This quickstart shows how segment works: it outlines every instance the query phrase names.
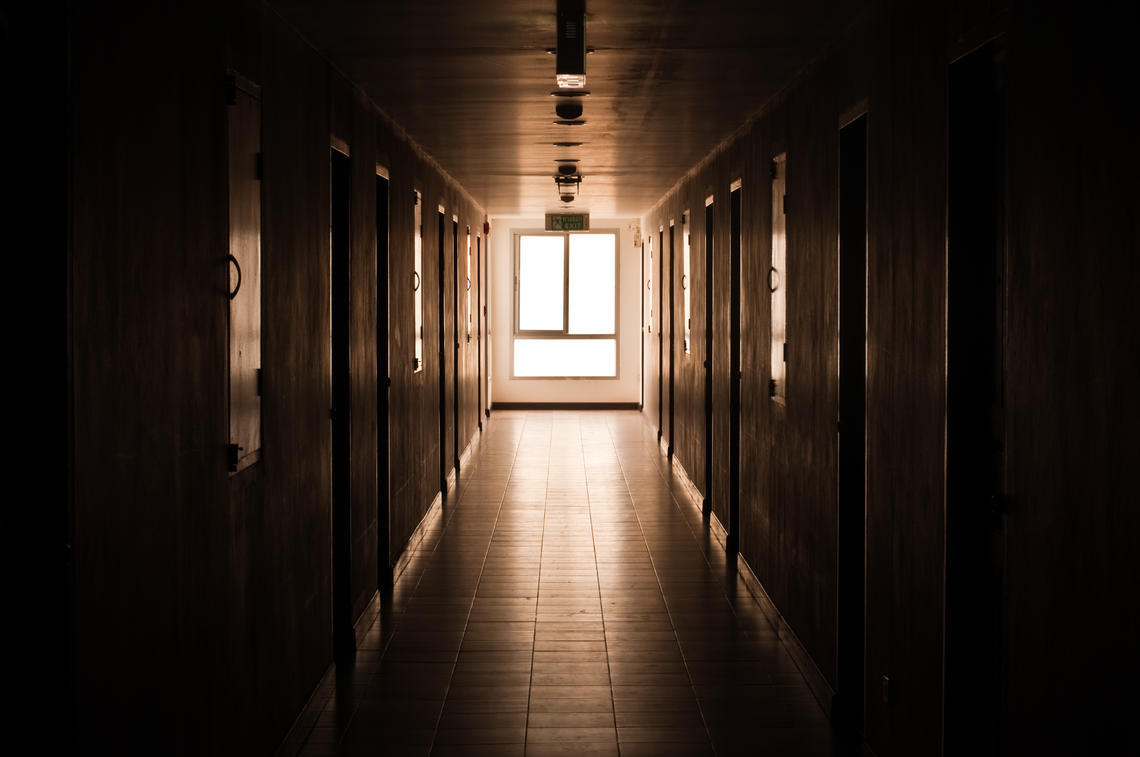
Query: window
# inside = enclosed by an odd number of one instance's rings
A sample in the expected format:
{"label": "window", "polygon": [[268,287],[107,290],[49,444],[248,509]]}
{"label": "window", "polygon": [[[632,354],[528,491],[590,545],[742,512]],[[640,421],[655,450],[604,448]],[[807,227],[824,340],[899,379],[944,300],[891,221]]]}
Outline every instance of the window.
{"label": "window", "polygon": [[613,378],[617,376],[617,234],[612,232],[569,234],[528,233],[516,234],[516,299],[515,303],[514,376],[520,378],[557,377],[598,377]]}
{"label": "window", "polygon": [[472,331],[471,285],[472,263],[471,251],[472,252],[470,227],[468,226],[466,230],[466,282],[465,287],[466,295],[466,341],[470,343]]}
{"label": "window", "polygon": [[786,402],[786,363],[787,359],[786,328],[787,296],[788,281],[786,271],[786,154],[780,154],[772,161],[771,170],[772,231],[771,250],[771,266],[768,273],[767,282],[770,293],[771,317],[771,343],[769,395],[782,405]]}
{"label": "window", "polygon": [[261,153],[261,88],[236,73],[231,73],[233,102],[226,111],[228,202],[229,235],[228,240],[228,405],[229,427],[227,458],[229,472],[236,473],[259,461],[262,444],[261,421],[261,339],[262,292],[260,266],[261,258],[261,175],[255,168]]}
{"label": "window", "polygon": [[652,329],[654,314],[652,291],[653,287],[653,238],[651,233],[647,236],[648,252],[648,268],[647,289],[649,293],[649,306],[648,333],[653,333]]}
{"label": "window", "polygon": [[686,354],[691,353],[691,318],[690,295],[691,274],[690,259],[691,255],[690,214],[687,210],[683,213],[682,220],[683,264],[683,274],[681,280],[683,293],[684,329],[684,336],[683,347]]}
{"label": "window", "polygon": [[416,189],[415,193],[414,244],[414,267],[413,276],[414,298],[414,348],[413,371],[418,372],[423,371],[423,326],[424,322],[423,311],[423,237],[422,214],[422,201],[420,192]]}

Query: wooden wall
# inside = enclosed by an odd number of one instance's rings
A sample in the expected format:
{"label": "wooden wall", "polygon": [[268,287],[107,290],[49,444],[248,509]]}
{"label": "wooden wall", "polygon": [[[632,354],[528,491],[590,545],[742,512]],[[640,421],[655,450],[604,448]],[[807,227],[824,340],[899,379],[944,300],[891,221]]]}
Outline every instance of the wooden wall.
{"label": "wooden wall", "polygon": [[[87,751],[166,751],[166,744],[179,744],[187,754],[207,751],[210,737],[201,726],[211,720],[218,691],[201,671],[218,669],[227,630],[226,591],[231,567],[231,532],[240,520],[231,516],[225,455],[228,427],[225,411],[227,338],[225,201],[224,120],[220,38],[215,20],[185,8],[148,12],[113,7],[73,9],[70,78],[72,97],[70,248],[73,428],[74,552],[77,718]],[[177,31],[168,38],[153,28]]]}
{"label": "wooden wall", "polygon": [[[376,594],[379,561],[394,562],[439,491],[436,206],[447,206],[446,280],[451,283],[451,214],[459,214],[461,267],[466,267],[465,228],[481,229],[484,213],[475,202],[270,9],[254,1],[165,9],[118,6],[75,10],[69,24],[73,103],[69,264],[74,417],[75,651],[76,742],[80,753],[272,753],[332,660],[329,138],[344,140],[351,152],[350,319],[350,590],[357,615]],[[233,476],[227,474],[225,72],[230,67],[262,86],[262,274],[263,448],[260,462]],[[375,233],[375,164],[390,170],[391,377],[391,506],[377,487],[378,420],[376,312],[378,277]],[[412,374],[413,188],[424,197],[426,370]],[[477,432],[474,338],[460,341],[461,447]],[[378,545],[379,518],[390,518],[390,544]],[[448,371],[455,371],[453,332],[449,330]],[[444,301],[449,325],[455,303],[453,287]]]}
{"label": "wooden wall", "polygon": [[[837,163],[839,114],[860,100],[859,87],[865,86],[860,59],[844,48],[835,51],[835,61],[819,65],[793,89],[688,174],[647,216],[650,227],[692,208],[692,354],[677,356],[678,399],[676,455],[690,478],[703,491],[704,450],[705,234],[705,197],[714,196],[713,413],[712,511],[723,525],[728,526],[728,465],[730,184],[742,180],[742,501],[740,550],[825,675],[834,680],[835,662],[837,399]],[[788,327],[789,355],[786,407],[768,398],[769,304],[766,276],[770,263],[770,219],[769,162],[785,150],[788,155]],[[847,47],[858,47],[857,34]],[[678,291],[676,308],[684,308]]]}
{"label": "wooden wall", "polygon": [[1140,511],[1134,480],[1140,455],[1140,400],[1137,395],[1140,324],[1137,307],[1140,174],[1139,116],[1129,93],[1135,91],[1134,33],[1140,13],[1099,2],[1087,5],[1012,9],[1009,36],[1009,211],[1007,350],[1009,515],[1006,520],[1006,691],[1002,747],[1010,754],[1140,753],[1140,739],[1130,713],[1140,661],[1140,612],[1132,599],[1140,589]]}
{"label": "wooden wall", "polygon": [[[1123,102],[1126,43],[1091,9],[963,2],[918,5],[879,0],[808,70],[678,182],[643,219],[648,230],[678,219],[676,275],[680,277],[680,214],[693,209],[693,354],[704,334],[703,197],[715,193],[714,284],[718,293],[728,292],[729,182],[743,178],[741,552],[827,684],[836,685],[838,329],[838,131],[842,117],[865,101],[869,127],[868,189],[865,740],[876,755],[942,754],[945,560],[947,81],[949,62],[999,33],[1008,40],[1006,376],[1009,513],[1004,518],[1003,690],[998,694],[999,750],[1002,754],[1097,753],[1106,746],[1135,752],[1137,738],[1122,707],[1139,667],[1133,639],[1140,631],[1136,610],[1138,518],[1126,471],[1139,457],[1136,434],[1137,331],[1135,310],[1138,158],[1135,111]],[[765,280],[770,254],[769,160],[787,151],[788,358],[786,407],[768,398],[769,306]],[[677,339],[675,454],[692,481],[703,488],[700,403],[703,375]],[[727,525],[727,407],[714,403],[713,509]],[[714,301],[714,397],[727,396],[728,297]],[[648,385],[670,366],[646,360]],[[679,287],[673,293],[678,322],[684,299]],[[891,677],[889,702],[883,698],[883,675]]]}

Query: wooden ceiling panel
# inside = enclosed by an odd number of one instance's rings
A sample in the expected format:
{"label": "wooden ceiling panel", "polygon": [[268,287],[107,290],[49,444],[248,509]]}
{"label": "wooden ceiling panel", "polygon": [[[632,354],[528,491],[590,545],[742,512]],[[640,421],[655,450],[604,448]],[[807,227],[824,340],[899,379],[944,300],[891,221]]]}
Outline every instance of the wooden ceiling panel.
{"label": "wooden ceiling panel", "polygon": [[[560,206],[553,180],[557,158],[577,158],[583,181],[576,207],[600,216],[642,215],[680,177],[778,91],[848,25],[864,3],[860,0],[802,0],[797,3],[737,0],[587,0],[587,44],[597,50],[587,58],[588,98],[582,98],[584,126],[555,125],[554,57],[546,52],[555,45],[555,0],[503,0],[496,2],[397,0],[382,3],[279,0],[273,6],[471,192],[491,215],[534,215]],[[581,141],[582,147],[554,147],[558,141]]]}

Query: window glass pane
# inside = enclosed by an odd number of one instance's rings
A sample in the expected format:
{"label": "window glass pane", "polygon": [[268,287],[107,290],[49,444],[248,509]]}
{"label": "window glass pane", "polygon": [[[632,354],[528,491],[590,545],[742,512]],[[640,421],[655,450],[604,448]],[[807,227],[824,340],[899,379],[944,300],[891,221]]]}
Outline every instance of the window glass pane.
{"label": "window glass pane", "polygon": [[470,341],[472,330],[472,319],[471,300],[472,274],[473,276],[471,253],[471,238],[470,229],[468,226],[466,238],[467,246],[465,287],[466,305],[466,335],[467,341]]}
{"label": "window glass pane", "polygon": [[615,234],[574,234],[570,236],[569,251],[569,334],[615,334]]}
{"label": "window glass pane", "polygon": [[519,300],[519,330],[563,330],[563,315],[564,237],[559,236],[524,236],[520,237],[518,294]]}
{"label": "window glass pane", "polygon": [[616,377],[616,339],[556,339],[515,339],[515,376],[520,377]]}
{"label": "window glass pane", "polygon": [[689,212],[685,211],[682,218],[683,262],[683,272],[681,284],[683,291],[683,304],[684,332],[683,348],[685,353],[691,353],[691,313],[690,290],[692,282],[691,275],[691,234],[689,224]]}
{"label": "window glass pane", "polygon": [[414,244],[414,271],[412,284],[414,288],[414,354],[413,371],[419,371],[423,369],[423,279],[422,203],[420,193],[416,190],[415,195]]}
{"label": "window glass pane", "polygon": [[782,154],[775,158],[771,192],[772,204],[772,220],[771,265],[768,275],[768,285],[770,293],[771,323],[771,349],[770,368],[771,374],[770,395],[780,403],[785,402],[786,336],[787,288],[788,279],[786,268],[786,226],[785,203],[786,181],[786,156]]}

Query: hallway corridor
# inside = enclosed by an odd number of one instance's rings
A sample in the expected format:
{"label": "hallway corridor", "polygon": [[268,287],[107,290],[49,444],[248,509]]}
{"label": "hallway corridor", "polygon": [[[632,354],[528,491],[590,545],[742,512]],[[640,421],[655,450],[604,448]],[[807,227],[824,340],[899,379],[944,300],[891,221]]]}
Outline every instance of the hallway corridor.
{"label": "hallway corridor", "polygon": [[748,589],[739,580],[685,492],[676,483],[643,415],[635,411],[531,412],[496,412],[438,521],[415,552],[378,617],[361,637],[354,668],[336,680],[330,670],[278,754],[520,755],[834,755],[829,723]]}

